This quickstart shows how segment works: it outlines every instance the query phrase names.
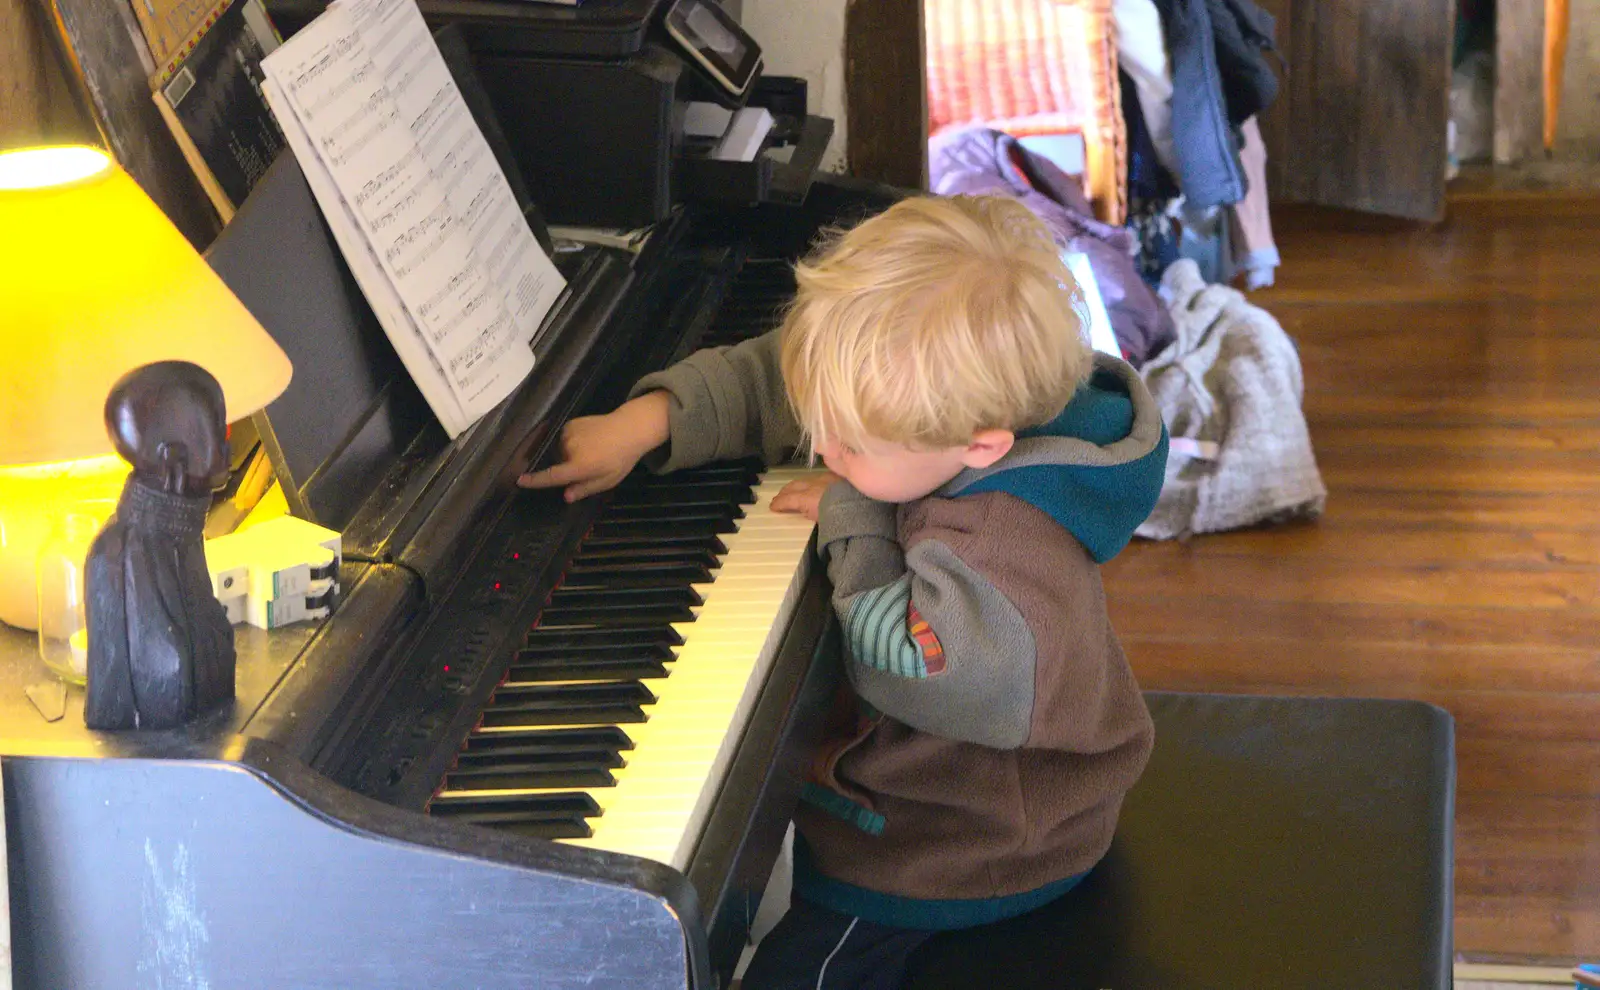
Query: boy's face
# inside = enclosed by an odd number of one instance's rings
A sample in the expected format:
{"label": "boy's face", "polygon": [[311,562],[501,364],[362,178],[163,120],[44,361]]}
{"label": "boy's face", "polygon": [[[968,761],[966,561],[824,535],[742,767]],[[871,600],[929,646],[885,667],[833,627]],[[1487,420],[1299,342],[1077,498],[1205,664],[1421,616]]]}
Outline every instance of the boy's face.
{"label": "boy's face", "polygon": [[987,467],[1008,452],[1015,438],[1011,431],[985,430],[975,434],[972,444],[931,450],[915,449],[887,441],[869,440],[853,447],[834,441],[816,444],[815,451],[829,469],[868,497],[883,502],[904,503],[925,497],[956,477],[963,469]]}

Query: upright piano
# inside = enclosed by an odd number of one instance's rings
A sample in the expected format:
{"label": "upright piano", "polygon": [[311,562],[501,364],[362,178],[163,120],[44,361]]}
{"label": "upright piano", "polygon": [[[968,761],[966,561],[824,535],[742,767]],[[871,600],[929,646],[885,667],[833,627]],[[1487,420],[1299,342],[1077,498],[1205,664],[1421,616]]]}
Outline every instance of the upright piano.
{"label": "upright piano", "polygon": [[[714,987],[727,984],[776,855],[838,673],[825,578],[812,562],[811,524],[766,509],[786,469],[734,462],[663,477],[639,473],[610,494],[568,506],[557,493],[518,490],[518,473],[553,459],[566,420],[615,406],[637,378],[704,346],[733,343],[772,328],[793,288],[791,264],[822,227],[882,209],[894,190],[820,176],[801,203],[676,208],[641,244],[553,243],[568,289],[535,343],[537,367],[517,393],[452,443],[427,413],[342,264],[292,156],[282,157],[210,252],[213,265],[297,361],[290,406],[269,411],[267,437],[281,449],[291,503],[343,531],[342,601],[328,620],[269,632],[238,626],[238,698],[233,708],[172,733],[94,733],[83,728],[80,691],[53,722],[24,693],[46,676],[27,634],[0,629],[0,734],[16,973],[21,987]],[[293,469],[294,451],[321,443],[308,469]]]}

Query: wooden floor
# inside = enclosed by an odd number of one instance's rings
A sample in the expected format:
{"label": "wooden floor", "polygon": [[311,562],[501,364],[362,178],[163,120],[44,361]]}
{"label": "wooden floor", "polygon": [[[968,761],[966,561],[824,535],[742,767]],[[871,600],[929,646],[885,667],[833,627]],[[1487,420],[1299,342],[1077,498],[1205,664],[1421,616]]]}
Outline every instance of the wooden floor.
{"label": "wooden floor", "polygon": [[1458,731],[1456,949],[1468,960],[1600,960],[1600,199],[1521,197],[1456,200],[1447,223],[1432,228],[1329,212],[1279,212],[1274,218],[1285,263],[1278,288],[1252,297],[1276,315],[1301,346],[1312,436],[1330,494],[1326,516],[1314,525],[1135,546],[1104,569],[1114,619],[1142,684],[1150,688],[1420,698],[1452,711]]}

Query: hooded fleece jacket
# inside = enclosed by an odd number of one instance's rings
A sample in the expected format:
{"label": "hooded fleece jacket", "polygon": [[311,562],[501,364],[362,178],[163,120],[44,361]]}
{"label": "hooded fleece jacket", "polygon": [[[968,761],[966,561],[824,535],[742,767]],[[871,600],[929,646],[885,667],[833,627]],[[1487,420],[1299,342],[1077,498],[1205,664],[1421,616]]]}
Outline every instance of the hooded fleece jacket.
{"label": "hooded fleece jacket", "polygon": [[[882,924],[921,929],[963,928],[1023,913],[1065,892],[1102,858],[1110,843],[1124,795],[1142,772],[1153,745],[1153,727],[1139,688],[1109,623],[1098,565],[1121,551],[1155,503],[1164,475],[1168,439],[1157,407],[1131,366],[1102,354],[1089,381],[1051,422],[1019,432],[1013,450],[987,469],[967,470],[928,497],[904,504],[878,503],[842,481],[828,489],[819,510],[818,545],[834,587],[833,601],[845,638],[847,683],[813,763],[796,818],[795,890],[817,903]],[[758,455],[775,464],[792,455],[802,439],[778,371],[777,332],[730,347],[702,351],[636,384],[633,395],[661,389],[670,394],[670,440],[647,461],[654,470],[669,471],[720,459]]]}

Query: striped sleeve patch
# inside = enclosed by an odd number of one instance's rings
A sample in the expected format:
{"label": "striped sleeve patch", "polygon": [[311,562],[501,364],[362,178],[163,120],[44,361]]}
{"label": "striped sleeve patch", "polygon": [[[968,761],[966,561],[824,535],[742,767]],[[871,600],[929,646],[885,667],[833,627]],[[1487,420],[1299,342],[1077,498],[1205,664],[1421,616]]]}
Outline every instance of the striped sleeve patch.
{"label": "striped sleeve patch", "polygon": [[945,665],[942,645],[911,603],[911,574],[906,574],[893,583],[863,592],[855,597],[844,625],[851,654],[856,662],[896,676],[919,679],[943,672]]}
{"label": "striped sleeve patch", "polygon": [[911,637],[919,647],[926,675],[931,676],[942,673],[945,668],[945,658],[942,645],[934,632],[914,604],[908,604],[908,612],[907,623]]}

